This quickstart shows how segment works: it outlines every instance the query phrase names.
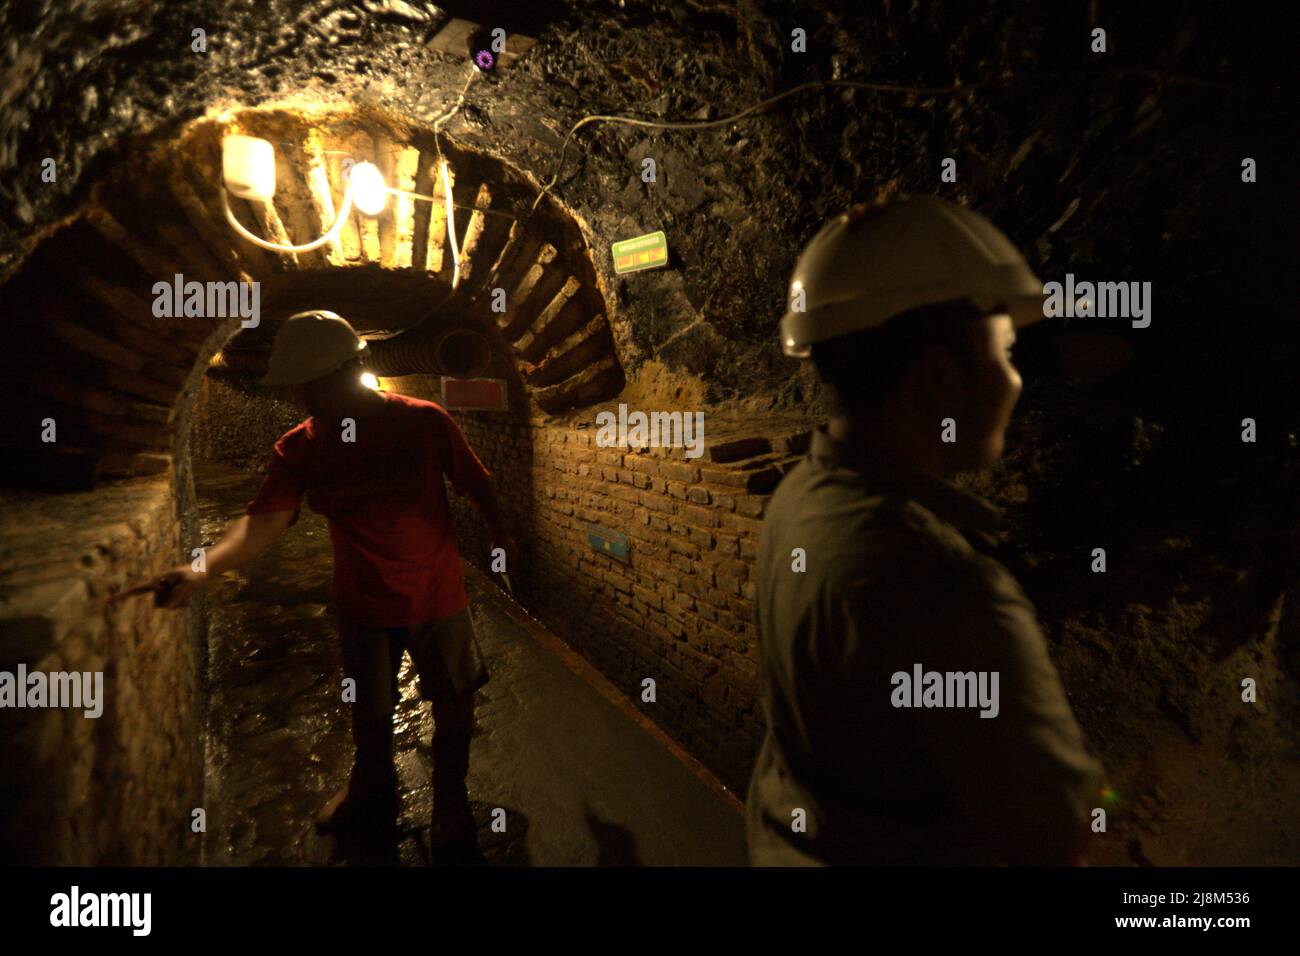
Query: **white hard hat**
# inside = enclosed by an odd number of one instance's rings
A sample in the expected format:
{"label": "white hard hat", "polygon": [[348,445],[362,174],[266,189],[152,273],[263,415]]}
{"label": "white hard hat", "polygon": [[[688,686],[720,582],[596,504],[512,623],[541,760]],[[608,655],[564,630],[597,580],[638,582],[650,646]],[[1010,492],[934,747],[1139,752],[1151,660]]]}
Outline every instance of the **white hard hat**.
{"label": "white hard hat", "polygon": [[807,358],[812,344],[881,325],[893,317],[914,308],[962,298],[971,300],[978,309],[1007,311],[1017,328],[1043,318],[1043,285],[1007,237],[985,218],[957,204],[935,198],[918,196],[900,199],[878,206],[858,206],[828,222],[806,246],[795,268],[789,288],[788,309],[779,326],[784,354]]}
{"label": "white hard hat", "polygon": [[294,314],[284,324],[276,336],[268,364],[268,373],[262,381],[262,385],[279,386],[303,384],[335,371],[351,359],[364,354],[367,346],[348,322],[337,314],[322,309]]}

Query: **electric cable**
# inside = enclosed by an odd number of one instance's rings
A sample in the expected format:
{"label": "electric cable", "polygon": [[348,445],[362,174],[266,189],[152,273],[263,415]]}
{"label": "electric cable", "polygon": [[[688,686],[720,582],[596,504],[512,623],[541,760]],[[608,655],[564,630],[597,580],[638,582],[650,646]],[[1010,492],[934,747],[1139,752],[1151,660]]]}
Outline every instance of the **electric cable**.
{"label": "electric cable", "polygon": [[[620,123],[637,127],[676,130],[706,129],[738,122],[782,101],[812,89],[840,88],[916,96],[946,96],[1007,87],[1026,80],[1073,73],[1079,71],[1056,71],[1029,77],[1019,77],[943,86],[923,86],[839,79],[810,81],[773,95],[737,113],[712,120],[655,120],[607,114],[593,114],[583,117],[572,126],[563,141],[554,173],[544,185],[523,217],[515,220],[521,230],[531,219],[543,199],[559,181],[570,141],[579,130],[589,124],[599,122]],[[1168,75],[1149,70],[1117,70],[1115,75],[1139,75],[1166,84],[1217,88],[1222,85],[1192,77]],[[471,73],[454,106],[434,122],[435,149],[442,160],[438,134],[441,126],[459,111],[476,70],[471,66]],[[428,323],[451,297],[450,293],[408,331],[414,331]],[[490,288],[504,262],[499,258],[480,290]],[[478,298],[477,294],[465,307],[472,307]]]}
{"label": "electric cable", "polygon": [[444,196],[446,201],[447,235],[453,261],[452,286],[453,291],[458,288],[460,265],[460,256],[455,233],[454,212],[452,201],[452,193],[448,165],[445,159],[440,162]]}
{"label": "electric cable", "polygon": [[[459,287],[460,267],[460,255],[455,233],[454,207],[448,164],[441,150],[439,132],[443,124],[450,120],[463,106],[467,92],[479,70],[471,63],[470,71],[454,105],[434,121],[432,126],[435,149],[438,159],[446,206],[446,220],[448,244],[452,254],[452,282],[447,294],[429,311],[428,316],[436,313],[453,297]],[[417,325],[423,325],[425,320],[421,320]]]}
{"label": "electric cable", "polygon": [[[1051,76],[1074,75],[1081,71],[1052,71],[1029,76],[934,87],[835,79],[807,82],[772,96],[738,113],[714,120],[692,121],[649,120],[632,117],[599,114],[586,116],[573,125],[563,142],[555,172],[544,186],[530,209],[530,213],[557,182],[562,169],[568,145],[577,131],[587,124],[600,121],[622,123],[635,126],[678,130],[701,129],[725,125],[738,121],[789,97],[810,89],[836,87],[865,90],[870,92],[893,93],[921,96],[944,96],[988,89],[1005,88],[1030,79],[1043,79]],[[1158,81],[1161,85],[1188,86],[1216,89],[1224,85],[1182,75],[1165,75],[1156,70],[1125,70],[1109,71],[1120,76],[1135,75]]]}
{"label": "electric cable", "polygon": [[[522,219],[515,220],[521,230],[530,220],[543,199],[557,183],[562,170],[569,143],[578,130],[593,122],[613,122],[637,126],[675,130],[698,129],[720,126],[739,121],[776,103],[810,89],[833,86],[918,95],[947,95],[977,90],[998,85],[992,82],[952,85],[940,87],[926,87],[844,80],[824,80],[805,83],[765,99],[736,114],[714,120],[694,121],[651,120],[616,115],[594,114],[583,117],[569,131],[563,143],[554,173],[543,187]],[[473,74],[472,72],[454,107],[433,123],[435,147],[441,160],[438,132],[444,122],[450,119],[461,106]],[[412,327],[411,331],[421,328],[435,316],[451,297],[450,292]],[[504,262],[499,257],[491,273],[480,289],[490,288]],[[476,295],[464,308],[469,309],[478,300]]]}
{"label": "electric cable", "polygon": [[573,125],[563,142],[554,174],[542,188],[529,211],[534,211],[543,198],[558,181],[570,141],[579,129],[593,122],[612,122],[635,126],[676,130],[702,129],[730,124],[745,118],[783,100],[810,89],[829,87],[840,87],[925,96],[946,95],[969,92],[998,85],[992,82],[969,84],[957,84],[941,87],[924,87],[845,80],[823,80],[804,83],[768,98],[740,112],[714,120],[690,121],[650,120],[632,117],[600,114],[587,115]]}
{"label": "electric cable", "polygon": [[[1004,88],[1029,79],[1042,79],[1048,76],[1071,75],[1080,71],[1057,71],[1033,76],[942,86],[921,86],[851,80],[829,80],[809,81],[767,98],[737,113],[714,120],[688,121],[649,120],[635,117],[601,114],[588,115],[576,122],[564,139],[553,175],[544,185],[522,219],[516,220],[521,228],[529,221],[543,199],[558,182],[570,142],[579,129],[591,123],[610,122],[648,128],[675,130],[705,129],[737,122],[781,101],[808,90],[833,87],[920,96],[944,96],[991,89]],[[1155,80],[1162,85],[1190,86],[1206,88],[1221,88],[1220,84],[1180,75],[1166,75],[1152,70],[1116,70],[1115,75],[1136,75]],[[496,276],[502,263],[498,262],[482,288],[488,288]]]}
{"label": "electric cable", "polygon": [[229,202],[228,191],[223,183],[221,190],[222,202],[227,221],[237,233],[255,245],[271,251],[283,253],[295,253],[312,251],[335,239],[350,215],[352,206],[352,187],[351,178],[347,177],[340,209],[331,227],[319,238],[310,242],[298,245],[273,243],[263,239],[245,228],[235,216]]}
{"label": "electric cable", "polygon": [[[521,229],[531,218],[544,198],[558,182],[570,141],[580,128],[595,122],[611,122],[643,127],[677,130],[701,129],[725,125],[739,121],[776,103],[810,89],[833,86],[918,95],[945,95],[968,92],[995,85],[994,83],[958,84],[941,87],[925,87],[843,80],[825,80],[805,83],[765,99],[735,114],[713,120],[693,121],[650,120],[633,117],[602,114],[594,114],[583,117],[570,129],[563,142],[555,170],[549,181],[545,183],[524,217],[518,223]],[[488,288],[495,279],[503,262],[499,259],[482,288]],[[418,324],[423,325],[446,301],[445,299]],[[465,307],[473,306],[477,297]]]}
{"label": "electric cable", "polygon": [[454,105],[433,121],[432,127],[436,153],[441,161],[443,157],[440,146],[439,135],[442,125],[454,117],[463,105],[470,85],[479,71],[472,63],[471,69]]}

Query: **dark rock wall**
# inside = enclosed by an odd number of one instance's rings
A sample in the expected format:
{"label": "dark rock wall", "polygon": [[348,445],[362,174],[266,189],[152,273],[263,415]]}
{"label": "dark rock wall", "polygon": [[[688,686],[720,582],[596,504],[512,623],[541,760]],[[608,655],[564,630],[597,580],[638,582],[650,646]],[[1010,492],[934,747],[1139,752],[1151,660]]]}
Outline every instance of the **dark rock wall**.
{"label": "dark rock wall", "polygon": [[276,440],[308,417],[307,413],[291,404],[262,395],[251,395],[210,376],[203,376],[195,403],[192,436],[192,453],[196,461],[221,461],[249,466],[258,470],[264,469]]}

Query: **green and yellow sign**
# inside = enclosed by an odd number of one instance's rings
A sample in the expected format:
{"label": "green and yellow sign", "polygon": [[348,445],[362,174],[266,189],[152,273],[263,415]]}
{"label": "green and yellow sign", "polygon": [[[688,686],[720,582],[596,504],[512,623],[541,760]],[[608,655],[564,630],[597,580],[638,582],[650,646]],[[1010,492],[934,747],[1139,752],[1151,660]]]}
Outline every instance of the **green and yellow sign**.
{"label": "green and yellow sign", "polygon": [[629,273],[666,265],[668,260],[666,237],[662,230],[653,233],[614,243],[612,247],[616,274]]}

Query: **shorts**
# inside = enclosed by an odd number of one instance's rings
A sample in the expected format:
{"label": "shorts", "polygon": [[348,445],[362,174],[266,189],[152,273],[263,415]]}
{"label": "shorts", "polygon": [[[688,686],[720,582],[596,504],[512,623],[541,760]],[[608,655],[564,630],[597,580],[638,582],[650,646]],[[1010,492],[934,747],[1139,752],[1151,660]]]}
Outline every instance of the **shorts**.
{"label": "shorts", "polygon": [[400,701],[399,674],[403,649],[410,654],[418,675],[420,697],[428,701],[472,693],[487,682],[489,675],[484,663],[469,610],[465,609],[452,617],[408,628],[378,628],[357,624],[340,611],[338,617],[345,675],[356,680],[358,701],[378,698],[383,681],[387,682],[393,706]]}

